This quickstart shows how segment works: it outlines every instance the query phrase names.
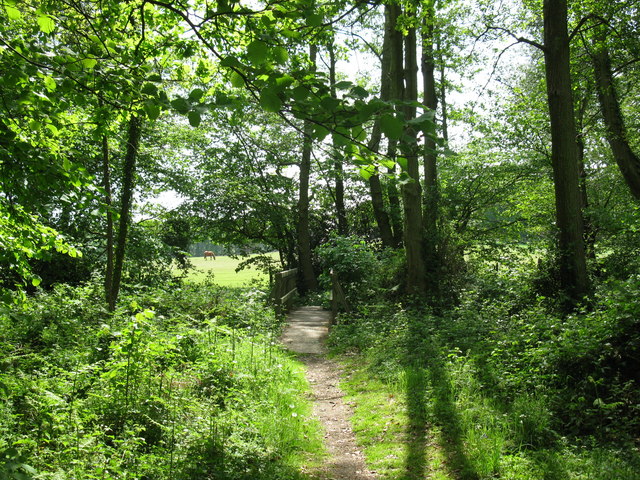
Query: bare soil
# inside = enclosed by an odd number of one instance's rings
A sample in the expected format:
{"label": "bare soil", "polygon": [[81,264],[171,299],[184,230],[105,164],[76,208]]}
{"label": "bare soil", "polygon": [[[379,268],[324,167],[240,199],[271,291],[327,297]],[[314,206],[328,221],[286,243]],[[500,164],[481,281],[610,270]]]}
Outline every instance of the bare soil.
{"label": "bare soil", "polygon": [[326,358],[325,342],[330,322],[330,312],[324,310],[320,307],[303,307],[289,313],[288,322],[281,340],[287,348],[299,354],[299,358],[306,366],[308,380],[312,389],[313,413],[324,425],[325,433],[325,444],[330,457],[321,470],[313,473],[326,480],[375,480],[375,474],[366,467],[363,453],[358,447],[349,420],[352,414],[351,407],[343,401],[344,394],[339,387],[341,369],[338,364]]}

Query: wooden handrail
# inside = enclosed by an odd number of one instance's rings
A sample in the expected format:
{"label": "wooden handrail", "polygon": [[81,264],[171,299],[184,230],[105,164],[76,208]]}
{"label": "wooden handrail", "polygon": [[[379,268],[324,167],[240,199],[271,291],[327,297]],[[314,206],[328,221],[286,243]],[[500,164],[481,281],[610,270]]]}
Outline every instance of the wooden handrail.
{"label": "wooden handrail", "polygon": [[285,313],[290,309],[293,297],[296,292],[297,267],[296,268],[275,273],[274,278],[274,284],[270,296],[271,301],[273,304],[277,315],[281,315]]}

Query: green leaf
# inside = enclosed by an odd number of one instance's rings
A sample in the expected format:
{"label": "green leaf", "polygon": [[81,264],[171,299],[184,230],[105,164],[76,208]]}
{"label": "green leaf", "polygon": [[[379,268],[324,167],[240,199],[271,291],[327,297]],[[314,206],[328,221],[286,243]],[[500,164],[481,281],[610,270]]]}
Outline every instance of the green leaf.
{"label": "green leaf", "polygon": [[199,112],[194,110],[194,111],[189,112],[188,117],[190,125],[195,128],[199,126],[201,122],[201,116]]}
{"label": "green leaf", "polygon": [[404,157],[397,157],[396,162],[397,160],[397,164],[401,166],[402,171],[406,171],[408,167],[408,162],[406,158]]}
{"label": "green leaf", "polygon": [[55,81],[52,77],[48,76],[45,76],[43,80],[44,84],[48,91],[52,92],[56,89],[57,85]]}
{"label": "green leaf", "polygon": [[196,88],[190,92],[189,96],[189,100],[196,102],[200,101],[204,94],[203,90],[199,88]]}
{"label": "green leaf", "polygon": [[258,40],[253,40],[247,47],[247,53],[249,60],[253,63],[264,63],[266,59],[268,52],[268,47],[266,43],[262,41]]}
{"label": "green leaf", "polygon": [[144,109],[147,115],[150,120],[155,120],[159,117],[160,113],[160,109],[159,107],[155,102],[151,101],[147,101],[144,105]]}
{"label": "green leaf", "polygon": [[245,83],[243,78],[238,72],[234,71],[232,71],[230,75],[230,81],[232,86],[237,88],[241,88],[243,87]]}
{"label": "green leaf", "polygon": [[387,168],[388,169],[392,169],[395,167],[396,163],[392,160],[386,157],[382,157],[379,161],[381,165]]}
{"label": "green leaf", "polygon": [[345,137],[345,134],[340,132],[336,132],[332,133],[332,139],[335,146],[343,146],[349,143],[349,138]]}
{"label": "green leaf", "polygon": [[372,177],[375,173],[375,167],[369,165],[365,167],[364,167],[359,170],[359,174],[366,180],[367,180]]}
{"label": "green leaf", "polygon": [[274,61],[278,64],[283,64],[287,62],[289,58],[289,54],[287,50],[285,48],[277,46],[278,47],[273,48],[272,51],[272,57]]}
{"label": "green leaf", "polygon": [[366,98],[369,94],[367,90],[364,88],[360,86],[356,86],[351,89],[350,94],[353,97],[361,98],[362,99]]}
{"label": "green leaf", "polygon": [[367,135],[365,129],[360,125],[352,128],[352,137],[357,141],[363,141],[365,140]]}
{"label": "green leaf", "polygon": [[269,88],[266,88],[261,91],[260,96],[260,104],[265,111],[272,112],[278,112],[282,106],[282,101],[273,90]]}
{"label": "green leaf", "polygon": [[306,17],[307,23],[308,26],[315,27],[322,25],[323,21],[323,19],[322,15],[316,13],[312,13]]}
{"label": "green leaf", "polygon": [[141,93],[149,95],[156,96],[158,92],[158,87],[155,85],[151,83],[146,83],[142,86],[141,91]]}
{"label": "green leaf", "polygon": [[236,57],[232,56],[227,56],[220,61],[220,65],[226,67],[240,67],[242,64],[240,62]]}
{"label": "green leaf", "polygon": [[191,107],[189,102],[185,99],[180,97],[175,99],[171,102],[171,106],[181,114],[185,114],[189,112]]}
{"label": "green leaf", "polygon": [[33,277],[31,280],[32,285],[35,287],[39,286],[42,280],[41,278],[36,276],[37,277]]}
{"label": "green leaf", "polygon": [[94,68],[96,65],[98,63],[96,59],[92,58],[86,58],[82,60],[82,63],[83,67],[90,70]]}
{"label": "green leaf", "polygon": [[314,129],[312,135],[313,138],[320,141],[327,137],[327,136],[330,132],[327,128],[319,124],[314,126]]}
{"label": "green leaf", "polygon": [[380,127],[382,131],[388,139],[394,140],[398,140],[401,136],[403,132],[403,122],[392,114],[387,114],[380,116]]}
{"label": "green leaf", "polygon": [[294,88],[291,94],[293,99],[298,102],[299,102],[305,101],[309,94],[309,90],[303,86],[299,86]]}
{"label": "green leaf", "polygon": [[21,13],[18,9],[14,7],[9,5],[5,5],[5,10],[9,19],[12,20],[19,20],[21,17]]}
{"label": "green leaf", "polygon": [[52,32],[55,28],[55,23],[52,18],[47,15],[40,15],[37,19],[37,21],[41,31],[48,34]]}

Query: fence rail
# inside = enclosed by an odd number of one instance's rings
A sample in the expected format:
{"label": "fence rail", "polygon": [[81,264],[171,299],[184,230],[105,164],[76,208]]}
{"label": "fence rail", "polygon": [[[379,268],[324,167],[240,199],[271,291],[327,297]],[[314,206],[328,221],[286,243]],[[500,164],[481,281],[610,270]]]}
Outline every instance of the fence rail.
{"label": "fence rail", "polygon": [[274,273],[274,285],[270,297],[275,309],[276,314],[280,315],[286,313],[290,309],[292,300],[296,290],[297,268]]}

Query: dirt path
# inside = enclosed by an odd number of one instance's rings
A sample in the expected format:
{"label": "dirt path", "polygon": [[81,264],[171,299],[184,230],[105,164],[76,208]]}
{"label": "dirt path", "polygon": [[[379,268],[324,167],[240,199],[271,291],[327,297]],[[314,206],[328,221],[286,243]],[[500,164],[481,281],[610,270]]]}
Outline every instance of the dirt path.
{"label": "dirt path", "polygon": [[325,430],[325,444],[330,455],[329,460],[321,472],[318,472],[322,478],[333,480],[375,480],[375,475],[367,469],[362,452],[358,449],[349,420],[351,413],[350,407],[343,402],[344,393],[339,389],[340,373],[340,366],[326,358],[324,344],[328,331],[331,313],[319,307],[303,307],[289,313],[288,322],[281,340],[287,348],[299,354],[307,369],[307,377],[312,388],[312,399],[314,403],[314,414],[323,423]]}

